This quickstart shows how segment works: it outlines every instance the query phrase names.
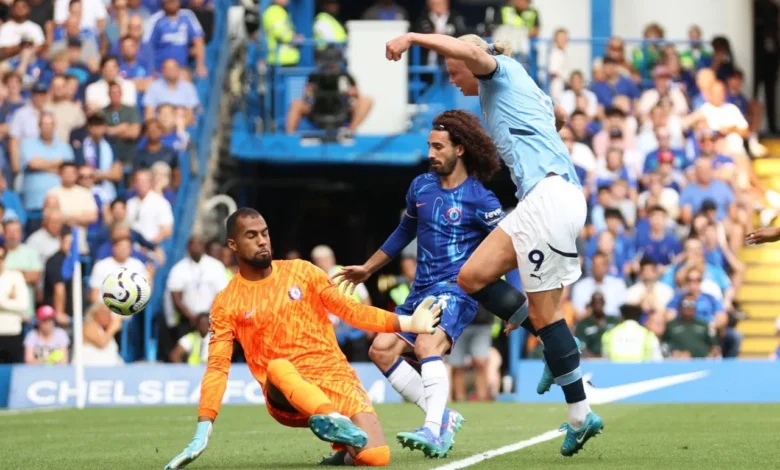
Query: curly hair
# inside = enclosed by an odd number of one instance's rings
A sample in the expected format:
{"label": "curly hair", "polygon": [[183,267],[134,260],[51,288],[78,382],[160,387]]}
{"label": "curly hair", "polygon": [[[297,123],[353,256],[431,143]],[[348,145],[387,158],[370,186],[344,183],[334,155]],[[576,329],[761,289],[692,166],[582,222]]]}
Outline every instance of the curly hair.
{"label": "curly hair", "polygon": [[482,182],[488,181],[500,168],[500,162],[497,148],[493,141],[483,128],[478,118],[473,114],[460,110],[452,110],[441,113],[433,119],[433,130],[444,130],[448,132],[450,140],[453,145],[462,145],[464,149],[463,160],[468,174]]}

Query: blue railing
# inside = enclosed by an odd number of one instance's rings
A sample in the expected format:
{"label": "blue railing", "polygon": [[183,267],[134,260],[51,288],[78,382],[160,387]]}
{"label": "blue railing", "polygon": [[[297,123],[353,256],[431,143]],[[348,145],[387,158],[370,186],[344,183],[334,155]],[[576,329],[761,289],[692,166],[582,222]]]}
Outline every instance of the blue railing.
{"label": "blue railing", "polygon": [[189,164],[187,173],[190,177],[185,185],[183,180],[177,198],[175,212],[176,220],[174,234],[165,246],[166,262],[156,273],[154,281],[155,288],[149,304],[144,314],[144,352],[146,361],[155,361],[157,356],[157,339],[160,333],[154,331],[154,320],[161,311],[167,277],[173,265],[183,257],[196,215],[200,189],[206,176],[212,136],[219,119],[219,102],[228,60],[229,46],[229,38],[227,32],[227,10],[235,3],[231,0],[215,0],[214,35],[206,50],[206,60],[209,72],[208,78],[197,80],[196,85],[203,109],[196,126],[195,137],[194,162],[189,153],[186,160]]}

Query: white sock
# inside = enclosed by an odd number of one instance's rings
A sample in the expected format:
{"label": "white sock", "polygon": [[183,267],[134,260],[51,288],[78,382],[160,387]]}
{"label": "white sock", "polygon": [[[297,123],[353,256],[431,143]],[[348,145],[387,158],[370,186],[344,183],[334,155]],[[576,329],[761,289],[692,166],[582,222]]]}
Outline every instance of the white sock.
{"label": "white sock", "polygon": [[572,428],[576,430],[581,429],[584,424],[586,418],[591,409],[586,399],[579,402],[568,404],[569,423]]}
{"label": "white sock", "polygon": [[443,414],[449,397],[450,387],[447,371],[442,358],[437,356],[426,358],[422,360],[422,380],[423,384],[427,410],[426,412],[425,425],[435,436],[439,436],[442,423]]}
{"label": "white sock", "polygon": [[417,371],[413,368],[403,359],[399,359],[393,367],[390,374],[385,374],[391,385],[402,397],[408,401],[416,404],[424,413],[426,410],[426,401],[424,393],[423,379]]}

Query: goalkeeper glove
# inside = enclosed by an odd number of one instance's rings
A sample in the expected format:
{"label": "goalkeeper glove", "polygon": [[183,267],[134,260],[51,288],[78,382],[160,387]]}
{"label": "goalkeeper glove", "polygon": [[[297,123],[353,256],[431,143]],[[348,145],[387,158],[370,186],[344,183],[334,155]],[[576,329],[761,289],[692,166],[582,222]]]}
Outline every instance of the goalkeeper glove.
{"label": "goalkeeper glove", "polygon": [[428,296],[420,303],[411,317],[407,316],[399,316],[399,324],[402,332],[421,334],[433,334],[437,325],[439,324],[442,307],[441,303],[437,301],[436,297],[432,296]]}
{"label": "goalkeeper glove", "polygon": [[171,460],[163,470],[175,470],[183,468],[196,459],[205,451],[212,429],[212,421],[200,421],[197,425],[195,435],[186,449]]}

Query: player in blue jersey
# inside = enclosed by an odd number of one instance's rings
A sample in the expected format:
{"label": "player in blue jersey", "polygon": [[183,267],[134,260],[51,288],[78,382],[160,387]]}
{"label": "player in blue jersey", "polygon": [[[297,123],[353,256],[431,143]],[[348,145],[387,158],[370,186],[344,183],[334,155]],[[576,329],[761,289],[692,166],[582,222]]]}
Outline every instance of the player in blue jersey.
{"label": "player in blue jersey", "polygon": [[[456,38],[444,35],[409,33],[387,42],[386,59],[397,61],[413,45],[424,47],[445,57],[450,80],[465,95],[479,97],[488,132],[496,144],[500,156],[509,168],[517,190],[518,203],[515,210],[481,244],[458,274],[458,285],[490,310],[497,313],[491,302],[505,304],[505,308],[514,308],[503,301],[502,293],[508,286],[495,283],[503,274],[518,267],[530,307],[531,330],[535,330],[544,346],[545,362],[555,382],[562,387],[568,406],[569,421],[561,427],[567,431],[561,450],[562,455],[571,456],[578,452],[588,439],[601,432],[603,420],[590,409],[584,389],[577,343],[557,308],[564,287],[577,281],[582,276],[575,241],[583,227],[587,212],[585,198],[574,166],[557,131],[565,124],[566,114],[535,83],[520,63],[511,58],[508,45],[501,43],[489,44],[474,34]],[[521,311],[512,323],[519,323]]]}
{"label": "player in blue jersey", "polygon": [[[398,255],[416,236],[418,263],[412,289],[404,303],[397,308],[398,314],[411,315],[418,304],[427,296],[436,296],[442,307],[441,322],[435,335],[420,336],[409,334],[380,334],[373,342],[369,355],[397,391],[409,401],[417,404],[425,413],[425,425],[410,433],[400,433],[397,438],[404,445],[420,449],[429,457],[444,457],[451,447],[455,433],[464,419],[456,412],[445,408],[451,388],[442,356],[448,353],[463,331],[473,320],[477,311],[477,302],[459,288],[456,281],[460,269],[484,239],[503,220],[504,213],[497,197],[482,184],[500,168],[496,147],[481,125],[477,117],[464,111],[446,111],[435,118],[428,138],[430,171],[413,179],[406,196],[406,210],[400,224],[378,251],[363,266],[349,266],[333,277],[336,282],[348,284],[348,289],[362,282]],[[421,375],[400,356],[413,352],[421,364]]]}

